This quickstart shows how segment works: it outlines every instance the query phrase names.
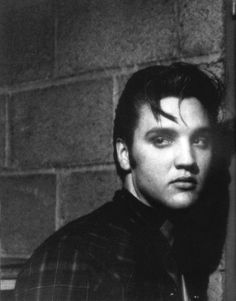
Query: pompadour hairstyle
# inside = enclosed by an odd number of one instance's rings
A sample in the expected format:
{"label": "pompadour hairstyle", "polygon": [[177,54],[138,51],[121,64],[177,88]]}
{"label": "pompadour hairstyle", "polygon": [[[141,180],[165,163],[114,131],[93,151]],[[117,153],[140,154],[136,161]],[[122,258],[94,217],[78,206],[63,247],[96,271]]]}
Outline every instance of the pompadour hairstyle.
{"label": "pompadour hairstyle", "polygon": [[174,116],[171,116],[162,111],[160,107],[160,99],[171,96],[179,98],[180,102],[185,98],[194,97],[198,99],[206,110],[213,126],[217,126],[219,113],[222,104],[223,94],[223,83],[214,74],[195,65],[186,63],[179,62],[166,66],[162,65],[149,67],[134,73],[128,81],[120,98],[117,106],[114,123],[113,136],[114,158],[118,174],[123,179],[125,172],[121,169],[117,159],[116,146],[116,142],[118,138],[122,139],[130,149],[132,145],[134,131],[137,125],[139,114],[139,109],[141,105],[148,104],[155,116],[162,115],[172,120]]}

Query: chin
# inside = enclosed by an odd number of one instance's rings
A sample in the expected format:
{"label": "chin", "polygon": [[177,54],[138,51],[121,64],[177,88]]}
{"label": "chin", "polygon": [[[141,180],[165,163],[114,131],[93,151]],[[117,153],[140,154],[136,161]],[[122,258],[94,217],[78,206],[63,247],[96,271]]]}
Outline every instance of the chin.
{"label": "chin", "polygon": [[179,196],[174,198],[173,198],[171,202],[169,202],[166,204],[169,208],[176,209],[182,209],[189,208],[195,204],[197,200],[197,198],[195,197]]}

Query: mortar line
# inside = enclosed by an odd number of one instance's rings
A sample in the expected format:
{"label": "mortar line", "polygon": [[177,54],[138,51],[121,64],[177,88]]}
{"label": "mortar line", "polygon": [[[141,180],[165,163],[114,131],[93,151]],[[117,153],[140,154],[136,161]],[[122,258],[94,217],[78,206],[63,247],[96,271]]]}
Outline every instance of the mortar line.
{"label": "mortar line", "polygon": [[59,229],[61,225],[60,220],[60,181],[61,177],[60,173],[57,173],[56,176],[56,183],[55,200],[55,231]]}
{"label": "mortar line", "polygon": [[107,171],[115,171],[115,167],[114,163],[105,163],[107,164],[91,165],[86,165],[78,167],[66,167],[58,168],[44,169],[22,170],[1,170],[0,172],[0,176],[6,176],[4,177],[10,176],[8,177],[15,176],[21,176],[42,175],[56,175],[57,173],[66,174],[74,173],[78,172],[82,173],[86,172]]}
{"label": "mortar line", "polygon": [[1,255],[1,259],[13,258],[16,259],[14,258],[18,259],[27,260],[29,258],[30,258],[31,255],[27,254],[17,253],[12,254],[10,253],[6,253],[2,252]]}
{"label": "mortar line", "polygon": [[11,156],[10,151],[11,153],[10,144],[10,125],[9,108],[9,103],[10,99],[9,95],[6,95],[5,100],[5,151],[4,166],[5,168],[9,167],[10,163],[10,158]]}
{"label": "mortar line", "polygon": [[52,0],[53,9],[54,23],[54,47],[53,56],[54,54],[53,61],[53,75],[55,78],[56,74],[56,71],[58,66],[57,63],[57,59],[58,41],[58,15],[57,2],[56,0]]}

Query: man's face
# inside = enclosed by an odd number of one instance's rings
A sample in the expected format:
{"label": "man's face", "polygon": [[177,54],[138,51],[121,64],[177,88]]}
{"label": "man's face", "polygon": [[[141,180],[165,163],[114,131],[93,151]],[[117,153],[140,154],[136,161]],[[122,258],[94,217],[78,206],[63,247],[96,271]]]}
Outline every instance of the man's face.
{"label": "man's face", "polygon": [[160,102],[161,109],[175,118],[175,122],[161,115],[156,119],[148,105],[141,106],[139,118],[137,126],[134,132],[133,143],[129,154],[133,162],[130,167],[130,172],[127,177],[126,186],[134,195],[144,203],[148,204],[158,201],[170,208],[187,208],[197,201],[205,183],[211,163],[212,155],[211,131],[209,118],[205,110],[199,101],[195,98],[184,99],[181,103],[177,97],[165,97]]}

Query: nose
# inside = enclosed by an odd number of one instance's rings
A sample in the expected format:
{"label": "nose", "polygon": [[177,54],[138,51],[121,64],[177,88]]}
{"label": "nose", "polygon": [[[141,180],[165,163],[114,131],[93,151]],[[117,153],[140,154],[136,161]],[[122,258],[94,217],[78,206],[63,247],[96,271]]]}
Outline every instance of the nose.
{"label": "nose", "polygon": [[193,147],[189,141],[182,141],[178,146],[176,150],[175,151],[175,167],[178,169],[184,169],[188,170],[192,172],[196,172],[197,171],[197,167],[196,156],[195,151]]}

